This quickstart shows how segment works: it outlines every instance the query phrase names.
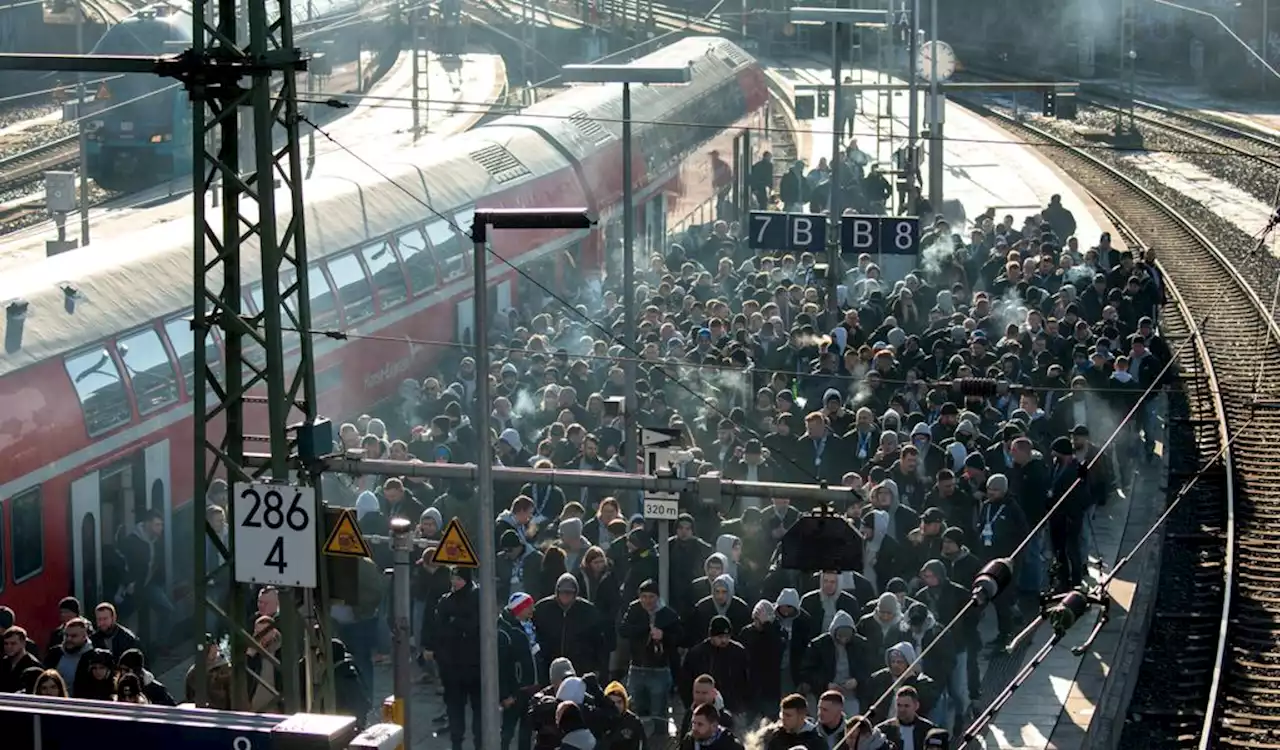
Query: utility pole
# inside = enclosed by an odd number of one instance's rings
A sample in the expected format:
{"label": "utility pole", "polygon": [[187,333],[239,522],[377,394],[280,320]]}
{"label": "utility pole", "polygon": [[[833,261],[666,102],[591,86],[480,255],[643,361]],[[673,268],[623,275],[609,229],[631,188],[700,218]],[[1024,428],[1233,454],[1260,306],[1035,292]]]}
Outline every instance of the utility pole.
{"label": "utility pole", "polygon": [[916,146],[919,133],[919,93],[917,64],[919,52],[920,25],[919,20],[920,0],[912,0],[907,72],[908,90],[908,129],[906,166],[908,172],[905,177],[907,182],[908,205],[904,210],[900,207],[900,213],[914,213],[918,195],[918,188],[916,178],[918,171]]}
{"label": "utility pole", "polygon": [[842,182],[844,117],[843,102],[845,96],[842,86],[842,48],[840,32],[841,24],[837,21],[832,23],[832,58],[833,100],[831,105],[832,121],[832,148],[831,177],[829,181],[829,214],[831,225],[828,234],[827,308],[831,316],[828,323],[832,328],[840,322],[838,289],[843,277],[840,246],[840,224],[843,213],[843,187]]}
{"label": "utility pole", "polygon": [[[79,184],[80,247],[85,247],[90,243],[89,206],[87,147],[87,133],[85,125],[85,114],[86,92],[83,73],[77,73],[76,100],[75,116],[77,120],[78,136],[78,146],[80,165],[78,172]],[[85,54],[84,33],[85,8],[82,2],[76,4],[76,54]]]}
{"label": "utility pole", "polygon": [[409,25],[410,29],[410,41],[412,53],[412,131],[413,141],[417,140],[420,130],[420,57],[419,50],[421,46],[420,33],[420,8],[416,6],[410,11]]}
{"label": "utility pole", "polygon": [[407,519],[395,518],[390,521],[391,545],[393,556],[392,589],[393,639],[393,676],[394,694],[401,726],[404,732],[402,747],[412,748],[411,731],[412,694],[410,632],[412,553],[412,526]]}
{"label": "utility pole", "polygon": [[938,36],[938,0],[931,0],[930,9],[930,42],[931,46],[930,65],[929,120],[929,200],[933,213],[941,213],[944,197],[943,190],[944,168],[943,111],[944,102],[940,90],[938,63],[940,44]]}

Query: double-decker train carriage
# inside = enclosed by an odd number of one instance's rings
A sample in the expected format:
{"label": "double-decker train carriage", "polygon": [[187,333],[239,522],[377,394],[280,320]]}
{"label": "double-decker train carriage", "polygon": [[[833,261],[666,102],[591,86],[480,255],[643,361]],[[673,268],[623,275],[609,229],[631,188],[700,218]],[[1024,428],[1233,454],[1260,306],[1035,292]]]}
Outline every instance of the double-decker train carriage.
{"label": "double-decker train carriage", "polygon": [[[115,539],[149,508],[163,513],[165,580],[179,597],[190,578],[191,554],[200,542],[191,538],[193,337],[188,320],[192,300],[191,215],[176,204],[131,213],[98,229],[93,245],[32,264],[4,258],[30,257],[31,248],[0,246],[0,306],[5,306],[5,348],[0,367],[0,602],[17,608],[36,634],[54,627],[59,597],[72,593],[91,603],[112,593]],[[312,326],[379,339],[317,337],[315,352],[321,413],[349,418],[395,396],[404,377],[422,377],[444,350],[417,341],[466,341],[474,316],[467,231],[476,208],[585,206],[602,218],[596,229],[572,232],[504,231],[492,238],[493,252],[566,298],[578,294],[605,265],[605,247],[621,243],[621,86],[582,85],[472,131],[376,159],[394,185],[340,155],[323,156],[305,186]],[[768,93],[759,62],[722,38],[688,38],[637,62],[644,65],[692,62],[692,83],[675,87],[634,87],[634,202],[647,245],[657,250],[668,227],[683,222],[698,204],[714,200],[712,151],[729,154],[738,128],[757,128],[753,142],[763,151]],[[495,310],[524,304],[541,309],[541,291],[498,260],[491,260],[491,300]],[[260,269],[251,245],[244,251],[245,315],[261,309]],[[246,417],[251,433],[264,434],[265,410],[250,405]],[[217,332],[209,340],[211,361],[221,361]],[[261,362],[262,351],[245,353]],[[450,218],[438,218],[424,203]]]}

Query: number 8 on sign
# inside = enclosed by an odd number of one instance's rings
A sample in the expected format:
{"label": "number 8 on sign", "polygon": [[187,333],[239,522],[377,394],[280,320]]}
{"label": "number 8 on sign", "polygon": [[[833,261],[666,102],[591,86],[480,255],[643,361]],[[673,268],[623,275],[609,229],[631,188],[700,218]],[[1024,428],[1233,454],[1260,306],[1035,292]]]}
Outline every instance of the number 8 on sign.
{"label": "number 8 on sign", "polygon": [[232,506],[235,578],[239,582],[311,588],[317,584],[318,553],[315,527],[316,505],[314,488],[277,484],[236,484],[232,494]]}

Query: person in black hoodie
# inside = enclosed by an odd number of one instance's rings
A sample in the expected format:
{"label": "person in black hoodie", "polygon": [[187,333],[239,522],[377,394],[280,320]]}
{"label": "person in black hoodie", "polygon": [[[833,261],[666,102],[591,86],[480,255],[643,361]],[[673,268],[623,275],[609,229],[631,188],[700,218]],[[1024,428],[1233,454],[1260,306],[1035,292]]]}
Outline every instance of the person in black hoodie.
{"label": "person in black hoodie", "polygon": [[739,631],[737,639],[747,651],[748,672],[751,676],[750,692],[746,699],[747,724],[754,724],[757,717],[772,715],[780,699],[781,668],[784,640],[772,602],[761,600],[753,607],[751,624]]}
{"label": "person in black hoodie", "polygon": [[695,603],[705,594],[695,597],[689,591],[690,583],[703,571],[705,562],[715,550],[712,545],[695,535],[694,519],[689,513],[683,513],[676,519],[674,535],[669,539],[671,600],[678,608],[686,602]]}
{"label": "person in black hoodie", "polygon": [[0,660],[0,692],[16,692],[22,687],[21,676],[25,670],[32,667],[40,668],[40,663],[27,649],[28,636],[25,630],[21,626],[11,625],[3,633],[2,639],[3,647],[3,656]]}
{"label": "person in black hoodie", "polygon": [[817,589],[808,592],[801,598],[801,607],[809,616],[816,630],[824,632],[837,612],[845,611],[856,620],[861,613],[862,608],[855,596],[839,588],[839,573],[832,571],[825,571],[819,574],[819,585]]}
{"label": "person in black hoodie", "polygon": [[368,697],[370,692],[365,685],[365,680],[373,677],[361,675],[357,666],[349,654],[345,645],[340,639],[332,638],[330,643],[334,674],[335,700],[338,713],[356,717],[359,727],[365,727],[372,705]]}
{"label": "person in black hoodie", "polygon": [[750,624],[750,610],[745,601],[735,595],[735,581],[729,574],[721,574],[715,578],[711,585],[711,594],[702,598],[694,607],[692,617],[684,618],[689,627],[686,633],[690,647],[699,642],[698,634],[706,633],[713,619],[718,616],[726,616],[731,624],[731,634]]}
{"label": "person in black hoodie", "polygon": [[652,578],[638,586],[638,598],[629,604],[618,628],[618,635],[629,642],[630,663],[627,679],[633,710],[643,720],[665,720],[667,701],[672,682],[672,675],[678,661],[678,646],[683,641],[681,621],[675,611],[660,600],[658,584]]}
{"label": "person in black hoodie", "polygon": [[428,650],[433,652],[439,665],[449,726],[451,750],[462,750],[466,727],[465,717],[467,704],[471,704],[473,733],[477,750],[480,744],[479,731],[482,713],[479,672],[480,660],[480,647],[479,592],[472,580],[471,569],[454,567],[450,569],[451,592],[442,597],[436,608],[436,624]]}
{"label": "person in black hoodie", "polygon": [[[980,556],[987,561],[1008,556],[1027,535],[1028,523],[1018,503],[1008,501],[1007,494],[1009,483],[1004,474],[992,474],[987,480],[985,500],[979,508],[977,531],[980,547]],[[993,602],[998,622],[998,633],[995,643],[1006,644],[1016,632],[1015,613],[1015,599],[1018,591],[1006,588]],[[1017,563],[1015,559],[1015,581]]]}
{"label": "person in black hoodie", "polygon": [[109,651],[100,648],[95,649],[84,658],[87,668],[79,674],[71,692],[72,696],[78,699],[85,699],[110,701],[115,699],[116,690],[114,676],[115,659]]}
{"label": "person in black hoodie", "polygon": [[[418,564],[412,574],[411,589],[415,629],[418,638],[417,642],[422,650],[427,650],[427,644],[431,643],[436,627],[436,605],[451,589],[449,569],[445,566],[433,564],[431,560],[437,547],[429,545],[423,552]],[[435,663],[424,658],[419,654],[419,663],[424,672],[422,678],[423,683],[434,681],[438,669]]]}
{"label": "person in black hoodie", "polygon": [[775,613],[784,638],[785,645],[782,656],[780,692],[787,693],[796,692],[801,694],[808,692],[804,679],[803,669],[805,661],[805,652],[814,634],[811,620],[808,615],[801,607],[800,597],[794,588],[783,588],[775,604]]}
{"label": "person in black hoodie", "polygon": [[531,621],[535,602],[533,598],[524,592],[516,592],[511,594],[498,619],[497,632],[499,659],[499,688],[502,714],[501,748],[508,750],[515,735],[519,735],[518,750],[529,750],[531,742],[531,730],[527,722],[528,703],[531,696],[541,682],[538,671],[536,632]]}
{"label": "person in black hoodie", "polygon": [[643,723],[637,715],[631,711],[629,705],[630,699],[625,687],[621,682],[613,681],[605,689],[605,695],[614,705],[619,715],[613,726],[603,739],[603,750],[644,750],[646,743],[646,736]]}
{"label": "person in black hoodie", "polygon": [[[626,539],[627,559],[626,572],[623,578],[620,593],[620,601],[627,601],[638,592],[641,585],[647,581],[658,579],[659,575],[657,553],[650,535],[644,528],[633,528],[627,534]],[[671,580],[675,580],[674,573]]]}
{"label": "person in black hoodie", "polygon": [[724,701],[725,709],[738,714],[747,704],[747,697],[750,693],[749,659],[745,647],[732,639],[733,627],[728,617],[716,614],[709,624],[706,638],[688,650],[684,660],[682,675],[679,686],[681,697],[687,710],[692,708],[693,681],[704,673],[712,677]]}
{"label": "person in black hoodie", "polygon": [[792,750],[799,747],[809,750],[828,750],[827,743],[817,729],[817,723],[808,716],[808,707],[806,698],[799,694],[790,694],[783,698],[779,705],[779,720],[765,728],[760,744],[761,750]]}
{"label": "person in black hoodie", "polygon": [[599,611],[592,602],[579,597],[579,584],[572,574],[566,573],[560,576],[555,585],[555,592],[537,602],[534,609],[533,620],[540,636],[541,656],[545,664],[559,657],[566,657],[582,672],[599,672],[607,667],[608,645],[605,634],[610,624],[602,619]]}
{"label": "person in black hoodie", "polygon": [[867,640],[857,632],[855,619],[846,611],[840,610],[832,619],[826,632],[814,638],[807,648],[805,669],[805,682],[816,692],[831,690],[840,693],[844,702],[844,711],[851,715],[859,712],[858,689],[869,677],[872,671]]}
{"label": "person in black hoodie", "polygon": [[118,664],[120,674],[134,674],[140,680],[142,687],[142,694],[152,705],[176,706],[177,704],[167,687],[145,668],[145,659],[141,651],[137,649],[129,649],[121,655]]}

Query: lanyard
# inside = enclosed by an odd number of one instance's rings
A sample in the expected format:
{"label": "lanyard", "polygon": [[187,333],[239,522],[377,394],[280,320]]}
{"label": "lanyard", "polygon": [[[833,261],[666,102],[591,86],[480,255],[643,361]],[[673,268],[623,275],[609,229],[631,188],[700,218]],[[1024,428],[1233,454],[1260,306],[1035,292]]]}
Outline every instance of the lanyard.
{"label": "lanyard", "polygon": [[1007,509],[1007,506],[1002,504],[993,518],[990,505],[987,506],[985,510],[985,521],[984,526],[989,530],[994,524],[1002,519]]}
{"label": "lanyard", "polygon": [[815,467],[820,467],[822,462],[822,457],[827,439],[825,435],[819,441],[815,441],[815,452],[814,463]]}

